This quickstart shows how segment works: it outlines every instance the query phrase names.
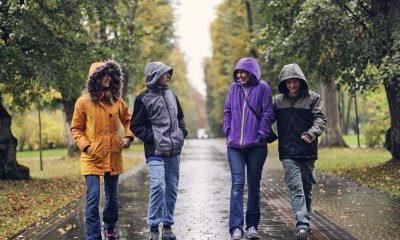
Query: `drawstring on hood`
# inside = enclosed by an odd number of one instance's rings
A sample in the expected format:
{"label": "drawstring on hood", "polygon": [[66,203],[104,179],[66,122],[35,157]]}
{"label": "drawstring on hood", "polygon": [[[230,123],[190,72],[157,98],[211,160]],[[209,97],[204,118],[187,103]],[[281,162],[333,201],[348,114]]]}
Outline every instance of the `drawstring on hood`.
{"label": "drawstring on hood", "polygon": [[299,65],[297,63],[293,63],[291,64],[285,65],[282,69],[279,76],[278,91],[282,94],[287,94],[288,90],[285,84],[285,81],[289,79],[299,79],[301,83],[300,87],[301,91],[308,92],[309,86],[304,74],[301,69]]}
{"label": "drawstring on hood", "polygon": [[[145,70],[146,82],[147,86],[149,89],[153,89],[157,88],[157,81],[166,73],[170,74],[170,79],[172,79],[173,69],[169,66],[161,62],[151,62],[146,65]],[[162,87],[160,86],[159,86],[160,89]]]}
{"label": "drawstring on hood", "polygon": [[89,71],[88,77],[85,88],[89,95],[92,102],[99,102],[99,97],[101,90],[101,80],[105,75],[109,74],[110,78],[111,78],[109,90],[112,98],[115,101],[119,99],[122,95],[123,79],[122,68],[117,62],[113,61],[108,61],[104,62],[96,62],[91,65]]}
{"label": "drawstring on hood", "polygon": [[235,67],[233,74],[233,78],[235,83],[241,84],[238,79],[237,76],[237,71],[240,70],[244,70],[248,72],[249,72],[249,79],[246,85],[255,85],[259,83],[261,76],[261,72],[260,67],[257,60],[254,58],[243,58],[238,61],[238,62]]}

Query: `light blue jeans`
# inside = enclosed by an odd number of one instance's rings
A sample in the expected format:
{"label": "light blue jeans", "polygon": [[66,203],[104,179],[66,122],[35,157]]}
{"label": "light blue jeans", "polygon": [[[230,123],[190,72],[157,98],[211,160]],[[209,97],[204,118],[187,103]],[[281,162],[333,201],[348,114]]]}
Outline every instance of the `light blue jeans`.
{"label": "light blue jeans", "polygon": [[150,187],[150,194],[148,210],[148,223],[150,227],[158,226],[158,224],[163,223],[163,225],[174,225],[174,212],[177,195],[179,179],[179,175],[180,155],[175,156],[167,157],[150,157],[147,159],[147,163],[150,173],[151,184]]}
{"label": "light blue jeans", "polygon": [[307,229],[310,225],[310,218],[312,198],[312,192],[313,186],[316,182],[315,171],[315,160],[301,161],[297,161],[290,159],[283,159],[282,162],[285,174],[285,182],[289,189],[292,209],[292,212],[297,222],[296,226],[298,230],[301,229]]}

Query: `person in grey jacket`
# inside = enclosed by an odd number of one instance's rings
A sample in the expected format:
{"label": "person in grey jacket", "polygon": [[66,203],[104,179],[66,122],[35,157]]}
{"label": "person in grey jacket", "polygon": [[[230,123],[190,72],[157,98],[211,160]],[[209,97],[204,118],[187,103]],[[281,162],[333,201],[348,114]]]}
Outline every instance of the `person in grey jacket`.
{"label": "person in grey jacket", "polygon": [[147,64],[145,70],[147,89],[138,96],[135,101],[132,116],[130,128],[140,140],[144,142],[146,160],[150,173],[151,182],[150,189],[150,196],[148,210],[148,223],[150,227],[149,240],[155,240],[159,238],[158,224],[163,223],[162,239],[176,239],[171,227],[174,223],[174,212],[177,195],[179,176],[180,155],[187,132],[185,128],[184,116],[178,99],[174,92],[168,88],[173,72],[172,68],[160,62],[152,62]]}
{"label": "person in grey jacket", "polygon": [[275,118],[277,122],[279,146],[279,157],[282,162],[285,174],[285,180],[290,193],[292,212],[295,217],[297,230],[296,237],[297,240],[304,240],[308,239],[311,233],[310,222],[310,218],[313,186],[316,182],[315,171],[315,161],[318,157],[318,138],[324,130],[326,125],[326,117],[322,109],[322,102],[320,97],[317,93],[310,91],[306,78],[298,64],[294,63],[283,66],[279,78],[278,89],[280,93],[274,101]]}

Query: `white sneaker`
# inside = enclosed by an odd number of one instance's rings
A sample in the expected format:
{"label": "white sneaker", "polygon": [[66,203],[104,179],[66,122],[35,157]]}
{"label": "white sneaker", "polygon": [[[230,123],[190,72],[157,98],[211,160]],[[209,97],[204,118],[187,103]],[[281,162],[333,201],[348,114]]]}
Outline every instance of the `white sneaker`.
{"label": "white sneaker", "polygon": [[247,233],[248,238],[251,239],[259,239],[260,237],[257,230],[256,231],[255,227],[251,226],[253,227],[248,228]]}
{"label": "white sneaker", "polygon": [[238,228],[236,228],[233,233],[231,237],[231,240],[241,240],[242,238],[242,233],[240,229]]}

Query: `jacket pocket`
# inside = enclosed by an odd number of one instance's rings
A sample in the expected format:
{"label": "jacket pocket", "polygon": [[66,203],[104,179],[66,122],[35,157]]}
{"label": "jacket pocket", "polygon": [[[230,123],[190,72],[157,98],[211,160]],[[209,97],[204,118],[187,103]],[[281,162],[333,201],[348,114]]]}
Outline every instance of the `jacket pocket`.
{"label": "jacket pocket", "polygon": [[111,139],[111,152],[121,152],[122,150],[121,145],[120,147],[121,141],[118,135],[113,135]]}
{"label": "jacket pocket", "polygon": [[103,158],[105,156],[103,143],[102,142],[100,139],[97,139],[93,142],[92,142],[89,148],[89,152],[88,153],[91,157],[96,158],[94,157]]}

